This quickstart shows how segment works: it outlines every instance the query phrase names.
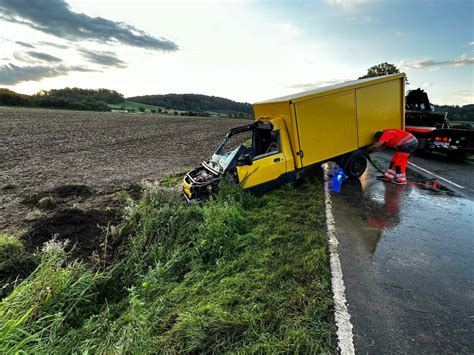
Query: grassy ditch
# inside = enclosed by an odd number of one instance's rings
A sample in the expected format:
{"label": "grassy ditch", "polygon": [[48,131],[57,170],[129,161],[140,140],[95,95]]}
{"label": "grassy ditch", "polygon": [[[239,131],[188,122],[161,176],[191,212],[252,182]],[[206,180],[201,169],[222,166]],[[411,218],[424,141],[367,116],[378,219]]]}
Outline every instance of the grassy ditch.
{"label": "grassy ditch", "polygon": [[38,268],[5,299],[0,304],[0,354],[21,351],[32,353],[123,353],[178,353],[312,353],[331,352],[331,316],[332,302],[326,246],[322,187],[317,181],[297,188],[285,187],[256,199],[233,185],[224,185],[218,198],[201,205],[186,205],[176,191],[150,186],[139,202],[127,208],[126,223],[113,231],[125,239],[121,258],[105,270],[94,270],[81,263],[69,261],[63,247],[57,241],[45,244]]}

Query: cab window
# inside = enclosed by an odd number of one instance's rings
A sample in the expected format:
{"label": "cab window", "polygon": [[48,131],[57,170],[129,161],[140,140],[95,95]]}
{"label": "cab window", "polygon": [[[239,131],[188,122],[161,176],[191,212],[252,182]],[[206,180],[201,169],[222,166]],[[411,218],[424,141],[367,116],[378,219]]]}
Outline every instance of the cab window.
{"label": "cab window", "polygon": [[280,146],[279,131],[275,131],[264,129],[255,129],[253,138],[254,142],[254,160],[275,154],[280,152]]}

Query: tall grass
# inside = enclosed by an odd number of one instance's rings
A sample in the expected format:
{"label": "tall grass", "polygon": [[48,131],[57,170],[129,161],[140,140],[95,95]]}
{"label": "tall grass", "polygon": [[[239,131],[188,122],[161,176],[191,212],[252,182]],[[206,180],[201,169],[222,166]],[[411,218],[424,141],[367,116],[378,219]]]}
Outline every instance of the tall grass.
{"label": "tall grass", "polygon": [[45,250],[39,268],[0,304],[0,352],[121,353],[197,353],[318,353],[331,351],[331,327],[329,319],[332,305],[329,284],[321,186],[314,182],[297,189],[285,187],[257,199],[233,185],[223,185],[217,198],[201,205],[188,205],[172,190],[150,187],[139,202],[131,207],[125,224],[121,229],[126,246],[122,258],[106,270],[96,273],[80,263],[68,262],[63,250],[56,245]]}

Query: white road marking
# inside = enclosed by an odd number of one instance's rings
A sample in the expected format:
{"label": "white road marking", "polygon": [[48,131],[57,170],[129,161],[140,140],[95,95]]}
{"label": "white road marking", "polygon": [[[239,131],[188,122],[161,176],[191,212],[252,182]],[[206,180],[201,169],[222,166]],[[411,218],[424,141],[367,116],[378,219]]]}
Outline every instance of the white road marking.
{"label": "white road marking", "polygon": [[345,355],[355,354],[355,350],[353,340],[353,326],[350,320],[350,316],[347,305],[347,301],[345,295],[345,289],[342,270],[338,252],[338,242],[335,231],[335,222],[332,210],[332,204],[328,184],[328,166],[324,163],[324,169],[325,181],[324,185],[325,193],[325,206],[327,230],[329,242],[330,265],[331,271],[333,296],[335,312],[335,319],[337,328],[338,346],[341,354]]}
{"label": "white road marking", "polygon": [[414,166],[414,167],[419,169],[436,177],[439,179],[444,181],[458,188],[463,189],[464,189],[464,187],[453,182],[447,179],[432,172],[417,165],[411,162],[408,162],[408,164]]}

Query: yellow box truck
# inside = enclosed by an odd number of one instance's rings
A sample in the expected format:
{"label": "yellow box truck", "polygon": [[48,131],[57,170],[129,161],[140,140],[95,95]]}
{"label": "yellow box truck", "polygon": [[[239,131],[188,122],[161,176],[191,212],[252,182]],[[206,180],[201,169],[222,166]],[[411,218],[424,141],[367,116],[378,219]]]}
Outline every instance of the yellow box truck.
{"label": "yellow box truck", "polygon": [[329,160],[337,161],[349,177],[360,177],[367,167],[367,162],[363,154],[364,148],[373,143],[373,136],[376,131],[392,128],[404,129],[404,101],[405,73],[397,74],[346,82],[265,101],[253,104],[255,122],[230,130],[208,158],[203,161],[200,167],[193,170],[186,175],[183,182],[183,192],[188,199],[200,199],[216,192],[222,177],[228,175],[247,189],[257,192],[264,192],[283,183],[295,181],[304,169]]}

